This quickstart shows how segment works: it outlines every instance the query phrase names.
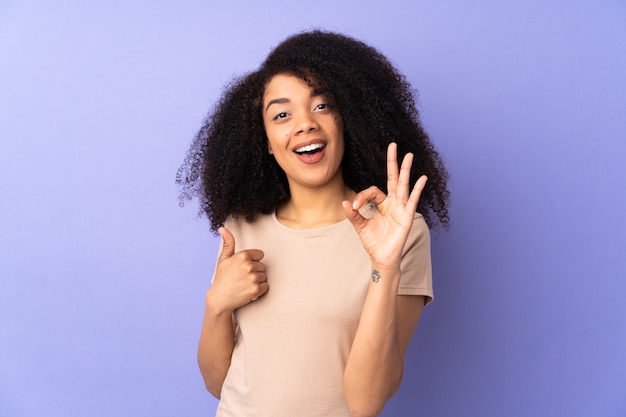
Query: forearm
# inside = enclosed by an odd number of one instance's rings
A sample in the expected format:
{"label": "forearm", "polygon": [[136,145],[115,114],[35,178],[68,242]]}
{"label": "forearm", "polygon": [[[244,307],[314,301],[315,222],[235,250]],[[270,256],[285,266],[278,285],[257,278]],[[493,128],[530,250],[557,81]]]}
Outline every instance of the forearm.
{"label": "forearm", "polygon": [[400,275],[399,269],[384,269],[376,265],[372,265],[372,271],[376,271],[380,276],[378,282],[370,281],[368,291],[357,330],[344,372],[344,389],[347,403],[353,416],[376,416],[381,412],[387,400],[397,391],[402,377],[403,365],[397,339],[397,292]]}
{"label": "forearm", "polygon": [[198,350],[198,362],[207,390],[215,397],[219,399],[222,386],[229,368],[234,345],[234,328],[232,315],[231,311],[223,310],[219,310],[211,301],[210,293],[207,293],[206,303],[201,335]]}

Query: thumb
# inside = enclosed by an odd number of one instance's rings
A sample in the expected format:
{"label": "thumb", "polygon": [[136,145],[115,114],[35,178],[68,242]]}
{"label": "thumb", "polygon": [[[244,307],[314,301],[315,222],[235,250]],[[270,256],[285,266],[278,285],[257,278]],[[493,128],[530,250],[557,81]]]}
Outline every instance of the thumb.
{"label": "thumb", "polygon": [[235,251],[235,240],[233,235],[228,229],[224,227],[220,227],[218,230],[223,240],[223,245],[221,253],[219,257],[219,260],[225,259],[230,257],[234,255]]}

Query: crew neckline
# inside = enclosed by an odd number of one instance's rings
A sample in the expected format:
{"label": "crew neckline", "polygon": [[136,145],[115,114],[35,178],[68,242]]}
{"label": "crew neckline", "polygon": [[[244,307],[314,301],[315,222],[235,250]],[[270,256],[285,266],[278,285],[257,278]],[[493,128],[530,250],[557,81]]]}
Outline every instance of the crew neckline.
{"label": "crew neckline", "polygon": [[275,210],[271,214],[272,221],[279,227],[284,230],[294,233],[308,234],[313,233],[319,233],[329,231],[343,227],[346,223],[350,224],[348,217],[338,222],[327,225],[317,227],[309,228],[294,228],[286,225],[281,222],[278,218]]}

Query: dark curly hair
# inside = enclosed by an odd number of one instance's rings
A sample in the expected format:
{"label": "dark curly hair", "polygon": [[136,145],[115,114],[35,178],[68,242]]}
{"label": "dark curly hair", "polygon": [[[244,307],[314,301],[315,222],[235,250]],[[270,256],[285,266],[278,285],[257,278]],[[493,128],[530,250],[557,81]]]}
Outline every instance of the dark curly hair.
{"label": "dark curly hair", "polygon": [[181,188],[180,205],[196,196],[200,199],[201,209],[209,218],[212,230],[216,231],[230,215],[252,221],[260,214],[269,214],[291,197],[286,176],[269,151],[262,116],[262,101],[265,88],[272,77],[278,74],[294,75],[306,81],[309,85],[330,95],[343,120],[345,147],[342,170],[346,185],[357,192],[374,185],[386,191],[386,149],[390,142],[397,142],[399,158],[411,151],[414,155],[411,184],[423,173],[429,178],[417,208],[431,227],[437,224],[449,226],[447,179],[447,170],[420,123],[412,89],[406,78],[395,69],[388,59],[375,49],[359,41],[344,35],[316,30],[295,35],[280,43],[269,55],[258,70],[236,79],[228,86],[214,110],[205,120],[176,175],[176,182]]}

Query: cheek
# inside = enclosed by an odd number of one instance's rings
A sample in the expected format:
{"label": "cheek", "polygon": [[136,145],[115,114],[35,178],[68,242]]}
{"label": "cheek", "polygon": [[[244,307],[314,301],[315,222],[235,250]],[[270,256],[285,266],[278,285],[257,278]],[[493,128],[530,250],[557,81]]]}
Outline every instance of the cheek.
{"label": "cheek", "polygon": [[265,128],[265,130],[268,146],[270,153],[273,153],[284,146],[287,142],[289,138],[289,131],[284,128],[271,127],[273,128]]}

